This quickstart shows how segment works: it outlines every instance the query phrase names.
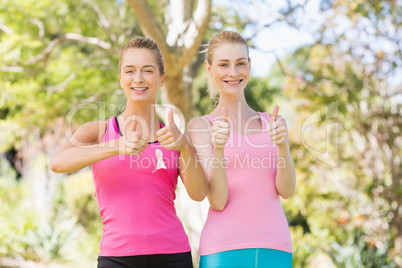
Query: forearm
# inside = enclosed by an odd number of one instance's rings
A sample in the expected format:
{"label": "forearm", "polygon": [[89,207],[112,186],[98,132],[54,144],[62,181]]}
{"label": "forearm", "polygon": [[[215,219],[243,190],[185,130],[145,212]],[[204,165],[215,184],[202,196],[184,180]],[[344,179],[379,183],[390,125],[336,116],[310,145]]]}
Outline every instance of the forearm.
{"label": "forearm", "polygon": [[296,177],[294,164],[290,152],[289,147],[286,145],[278,146],[278,150],[277,157],[278,159],[277,164],[276,187],[277,191],[279,195],[286,199],[292,196],[295,190],[296,182]]}
{"label": "forearm", "polygon": [[105,159],[118,154],[117,148],[115,148],[114,143],[108,143],[96,144],[84,146],[76,147],[71,147],[61,150],[55,154],[52,158],[50,162],[50,167],[54,172],[61,173],[69,173],[77,171],[90,165],[101,160]]}
{"label": "forearm", "polygon": [[226,171],[226,166],[224,156],[224,148],[215,148],[214,152],[213,157],[207,165],[206,170],[208,170],[208,191],[207,196],[211,207],[217,210],[223,210],[227,204],[228,198],[228,185]]}
{"label": "forearm", "polygon": [[202,201],[205,197],[207,193],[207,184],[205,174],[201,164],[199,163],[193,147],[188,141],[180,151],[180,175],[186,188],[188,194],[193,200],[198,201]]}

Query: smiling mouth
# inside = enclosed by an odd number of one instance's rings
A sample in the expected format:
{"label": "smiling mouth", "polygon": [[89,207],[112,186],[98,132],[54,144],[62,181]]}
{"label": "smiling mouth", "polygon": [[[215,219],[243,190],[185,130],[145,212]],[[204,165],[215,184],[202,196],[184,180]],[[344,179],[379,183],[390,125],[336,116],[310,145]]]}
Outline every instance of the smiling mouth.
{"label": "smiling mouth", "polygon": [[238,80],[228,80],[224,81],[226,80],[223,81],[228,84],[228,85],[235,86],[239,84],[244,80],[242,79]]}
{"label": "smiling mouth", "polygon": [[131,89],[135,91],[144,91],[148,89],[147,87],[135,87],[137,88],[132,87]]}

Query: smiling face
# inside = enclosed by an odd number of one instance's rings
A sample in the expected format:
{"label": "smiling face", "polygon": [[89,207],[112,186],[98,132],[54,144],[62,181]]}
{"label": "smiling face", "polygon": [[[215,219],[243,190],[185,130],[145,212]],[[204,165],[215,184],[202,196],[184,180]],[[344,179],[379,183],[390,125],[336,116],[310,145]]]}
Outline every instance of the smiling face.
{"label": "smiling face", "polygon": [[225,43],[213,50],[212,64],[205,62],[208,73],[219,90],[220,94],[237,94],[243,91],[248,82],[251,66],[249,61],[247,48],[245,45],[237,43]]}
{"label": "smiling face", "polygon": [[159,69],[158,64],[151,50],[143,48],[130,48],[125,50],[122,58],[119,78],[121,87],[122,87],[129,100],[134,101],[146,101],[155,102],[157,91],[159,87],[163,86],[165,75],[161,75]]}

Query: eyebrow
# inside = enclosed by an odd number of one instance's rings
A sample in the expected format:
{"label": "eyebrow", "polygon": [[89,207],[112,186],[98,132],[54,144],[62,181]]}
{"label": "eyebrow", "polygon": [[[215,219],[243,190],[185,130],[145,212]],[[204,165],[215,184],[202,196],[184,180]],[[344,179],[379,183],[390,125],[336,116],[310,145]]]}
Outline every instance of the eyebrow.
{"label": "eyebrow", "polygon": [[[154,68],[156,69],[157,68],[153,65],[145,65],[141,67],[144,68],[151,68],[149,67]],[[135,68],[135,66],[133,65],[127,65],[123,66],[123,68]]]}
{"label": "eyebrow", "polygon": [[[247,60],[249,59],[242,57],[244,58],[240,58],[235,61],[246,60]],[[216,61],[219,61],[217,62],[222,61],[230,61],[227,59],[221,59]]]}

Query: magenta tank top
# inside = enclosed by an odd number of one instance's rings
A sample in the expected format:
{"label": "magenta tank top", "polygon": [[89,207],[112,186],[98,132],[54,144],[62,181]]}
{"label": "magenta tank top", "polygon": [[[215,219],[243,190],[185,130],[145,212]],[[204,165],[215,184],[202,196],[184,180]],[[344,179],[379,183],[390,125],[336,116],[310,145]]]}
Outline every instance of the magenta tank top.
{"label": "magenta tank top", "polygon": [[[175,192],[178,175],[178,152],[174,150],[166,150],[157,142],[149,144],[140,156],[128,155],[117,155],[92,164],[93,179],[95,187],[95,195],[98,201],[99,209],[104,227],[100,245],[100,256],[126,256],[156,254],[169,254],[186,252],[190,251],[188,239],[181,222],[178,217],[174,206]],[[121,137],[115,117],[107,120],[107,128],[102,143]]]}
{"label": "magenta tank top", "polygon": [[[277,147],[272,145],[267,129],[269,122],[269,115],[265,113],[259,113],[262,123],[263,129],[261,133],[253,135],[242,135],[231,132],[226,145],[224,153],[226,160],[226,170],[229,192],[227,204],[223,211],[218,211],[210,208],[205,225],[202,231],[200,241],[200,255],[207,255],[229,250],[249,248],[266,248],[292,252],[291,239],[287,221],[275,186],[277,157]],[[215,119],[210,114],[203,116],[213,123]]]}

